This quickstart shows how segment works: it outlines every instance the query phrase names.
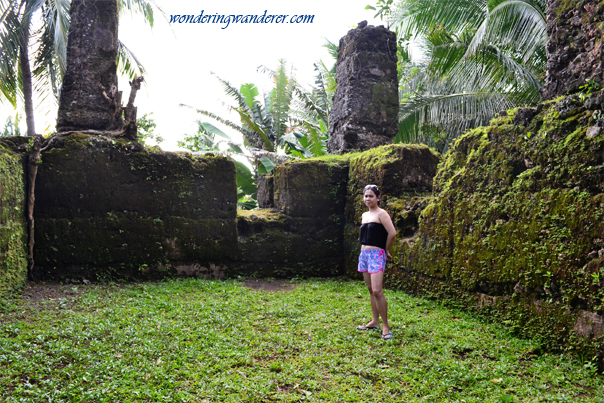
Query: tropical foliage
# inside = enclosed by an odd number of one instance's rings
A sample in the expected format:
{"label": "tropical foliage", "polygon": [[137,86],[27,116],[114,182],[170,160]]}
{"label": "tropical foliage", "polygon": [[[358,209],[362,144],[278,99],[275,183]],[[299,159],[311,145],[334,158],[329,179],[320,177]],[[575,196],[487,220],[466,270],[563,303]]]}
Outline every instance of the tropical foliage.
{"label": "tropical foliage", "polygon": [[402,0],[395,4],[392,0],[380,1],[377,6],[378,14],[389,21],[399,37],[399,61],[401,84],[400,132],[396,140],[406,142],[419,141],[443,147],[466,129],[485,124],[498,112],[516,106],[536,104],[540,99],[538,91],[544,81],[546,60],[545,45],[547,40],[545,16],[546,8],[544,0]]}
{"label": "tropical foliage", "polygon": [[[58,95],[66,65],[66,56],[68,32],[70,23],[70,0],[0,0],[0,100],[8,101],[15,109],[20,101],[24,103],[29,136],[35,134],[35,126],[33,115],[34,92],[40,100],[54,100]],[[131,11],[142,15],[152,27],[154,22],[154,10],[164,13],[150,0],[118,0],[119,12]],[[119,42],[118,64],[121,72],[131,78],[136,74],[142,74],[144,70],[143,66],[123,43]]]}
{"label": "tropical foliage", "polygon": [[150,141],[152,141],[158,144],[162,143],[164,139],[161,135],[155,132],[157,125],[153,116],[152,117],[153,113],[145,113],[143,116],[137,119],[137,132],[138,140],[148,145]]}
{"label": "tropical foliage", "polygon": [[15,113],[17,114],[13,117],[8,115],[4,128],[0,132],[0,137],[19,136],[23,135],[20,126],[21,117],[19,113]]}

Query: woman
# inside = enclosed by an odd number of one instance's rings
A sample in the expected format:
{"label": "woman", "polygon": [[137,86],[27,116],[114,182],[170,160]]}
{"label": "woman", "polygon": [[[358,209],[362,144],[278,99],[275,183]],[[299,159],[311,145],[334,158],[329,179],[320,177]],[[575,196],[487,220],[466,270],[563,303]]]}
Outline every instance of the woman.
{"label": "woman", "polygon": [[363,273],[364,279],[369,290],[373,317],[366,325],[357,327],[360,330],[379,329],[379,317],[381,316],[383,325],[382,330],[382,339],[392,339],[392,334],[390,330],[387,318],[387,303],[382,289],[384,272],[387,258],[393,258],[388,251],[396,237],[396,231],[389,214],[378,206],[380,191],[376,185],[367,185],[364,189],[363,195],[365,204],[370,210],[362,214],[362,222],[360,233],[361,252],[359,258],[358,271]]}

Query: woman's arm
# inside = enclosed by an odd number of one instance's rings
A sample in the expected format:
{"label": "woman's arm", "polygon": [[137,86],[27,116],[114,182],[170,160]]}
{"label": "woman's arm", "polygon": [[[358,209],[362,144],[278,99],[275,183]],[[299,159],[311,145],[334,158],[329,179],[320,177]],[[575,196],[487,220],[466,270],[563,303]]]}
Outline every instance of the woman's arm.
{"label": "woman's arm", "polygon": [[388,213],[384,210],[382,210],[379,215],[380,221],[388,233],[388,236],[386,246],[386,252],[389,259],[393,258],[388,251],[392,245],[396,236],[396,230]]}

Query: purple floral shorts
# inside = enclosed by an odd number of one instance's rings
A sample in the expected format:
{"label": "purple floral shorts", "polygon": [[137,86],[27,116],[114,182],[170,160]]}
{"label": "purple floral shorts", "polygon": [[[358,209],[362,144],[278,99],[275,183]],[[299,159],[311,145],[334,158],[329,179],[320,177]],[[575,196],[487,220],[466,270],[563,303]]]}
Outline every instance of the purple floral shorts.
{"label": "purple floral shorts", "polygon": [[358,272],[376,273],[380,271],[384,272],[387,258],[386,253],[384,249],[366,249],[361,251],[359,258]]}

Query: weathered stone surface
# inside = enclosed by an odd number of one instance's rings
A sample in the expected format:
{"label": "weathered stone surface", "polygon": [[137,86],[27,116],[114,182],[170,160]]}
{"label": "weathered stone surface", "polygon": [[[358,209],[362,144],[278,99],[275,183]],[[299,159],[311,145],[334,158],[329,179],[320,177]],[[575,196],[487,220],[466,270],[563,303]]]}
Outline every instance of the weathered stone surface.
{"label": "weathered stone surface", "polygon": [[273,175],[259,175],[257,182],[258,187],[257,196],[257,201],[260,208],[274,208],[274,200]]}
{"label": "weathered stone surface", "polygon": [[27,274],[27,229],[25,217],[25,180],[26,182],[21,156],[12,151],[11,137],[0,140],[0,300],[13,292],[19,291],[25,282]]}
{"label": "weathered stone surface", "polygon": [[336,77],[337,85],[333,107],[330,114],[330,137],[328,147],[329,152],[337,154],[355,150],[365,150],[385,144],[391,143],[398,130],[398,84],[396,64],[396,35],[382,26],[377,27],[367,26],[351,30],[340,41],[339,46]]}
{"label": "weathered stone surface", "polygon": [[243,274],[252,274],[274,277],[283,277],[332,276],[342,273],[344,255],[342,243],[344,216],[318,217],[292,217],[273,210],[260,209],[252,211],[239,211],[237,224],[238,236],[241,257],[238,263],[239,271]]}
{"label": "weathered stone surface", "polygon": [[546,0],[548,8],[547,21],[548,42],[546,47],[547,57],[547,72],[545,85],[540,92],[544,100],[552,99],[558,96],[579,91],[579,87],[586,84],[586,79],[592,79],[604,86],[602,27],[604,20],[604,4],[589,0]]}
{"label": "weathered stone surface", "polygon": [[96,275],[111,273],[128,276],[147,276],[174,273],[178,266],[217,264],[237,258],[236,223],[236,189],[234,163],[223,157],[195,157],[187,153],[174,153],[146,150],[140,144],[121,141],[108,141],[94,136],[72,135],[55,141],[53,149],[43,155],[36,183],[36,245],[35,256],[38,275],[52,276],[58,266],[61,276],[77,274],[92,278]]}
{"label": "weathered stone surface", "polygon": [[112,0],[72,0],[70,13],[71,19],[67,50],[67,64],[60,97],[57,125],[57,131],[65,131],[83,129],[110,130],[121,128],[121,93],[117,89],[116,63],[118,48],[118,33],[117,2]]}
{"label": "weathered stone surface", "polygon": [[579,335],[586,338],[592,336],[596,338],[604,334],[604,317],[595,313],[586,311],[582,311],[578,318],[573,330]]}
{"label": "weathered stone surface", "polygon": [[597,136],[600,133],[602,129],[598,126],[593,126],[587,129],[586,135],[589,139],[590,138]]}
{"label": "weathered stone surface", "polygon": [[284,213],[293,217],[321,217],[343,214],[346,197],[346,185],[348,177],[348,166],[347,161],[329,161],[318,159],[312,159],[286,163],[277,165],[273,170],[274,207]]}
{"label": "weathered stone surface", "polygon": [[419,230],[409,243],[395,243],[395,263],[385,280],[387,285],[461,304],[470,309],[506,320],[514,330],[529,336],[539,337],[547,348],[576,347],[592,353],[603,344],[603,335],[593,333],[599,329],[598,321],[587,323],[583,310],[600,315],[604,307],[604,295],[600,275],[604,259],[599,253],[604,246],[604,136],[587,137],[585,132],[596,123],[592,112],[579,103],[571,105],[565,97],[557,101],[545,103],[531,113],[521,109],[521,117],[514,111],[494,119],[489,127],[475,129],[461,137],[444,157],[434,181],[434,200],[420,211]]}

